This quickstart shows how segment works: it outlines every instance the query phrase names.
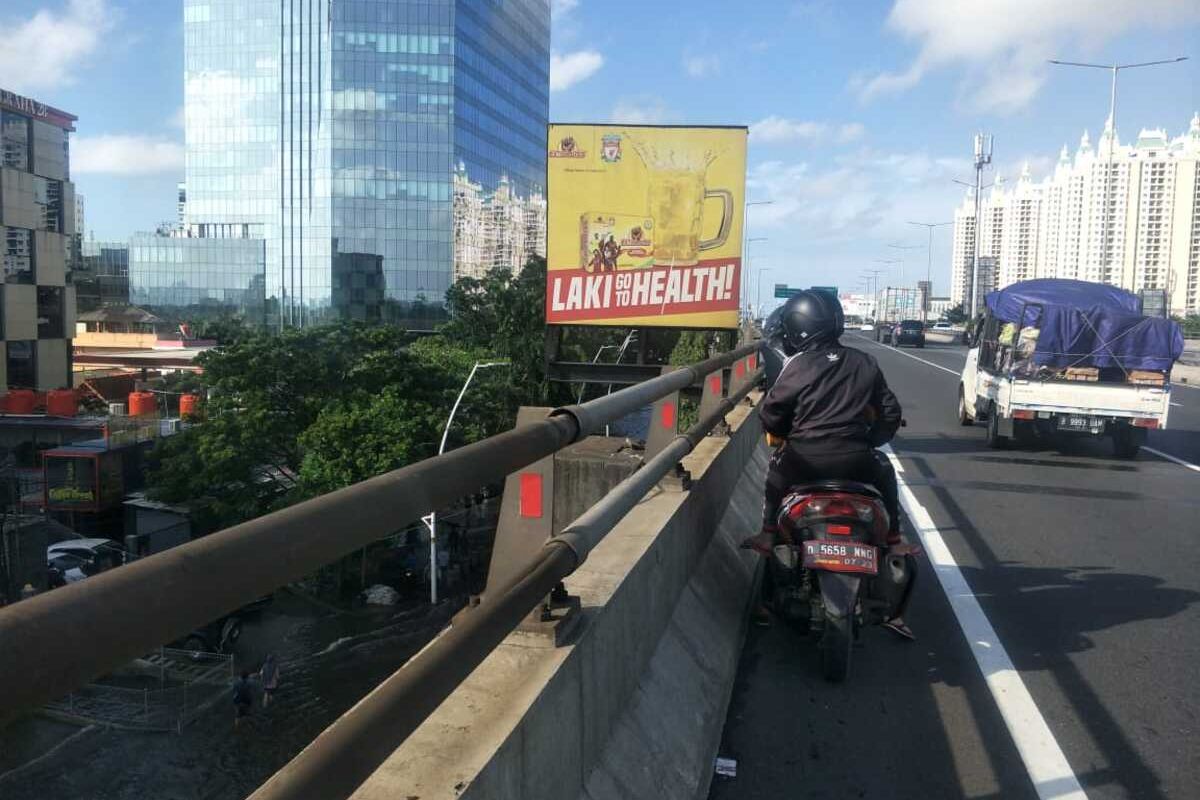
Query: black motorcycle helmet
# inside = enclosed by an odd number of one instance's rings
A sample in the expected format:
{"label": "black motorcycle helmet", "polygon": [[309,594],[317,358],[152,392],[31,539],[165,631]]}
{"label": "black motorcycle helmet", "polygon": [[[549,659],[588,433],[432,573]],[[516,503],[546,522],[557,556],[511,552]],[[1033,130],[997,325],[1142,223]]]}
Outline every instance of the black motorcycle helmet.
{"label": "black motorcycle helmet", "polygon": [[784,304],[780,318],[787,346],[794,352],[803,352],[819,346],[835,344],[844,332],[844,312],[836,295],[823,291],[805,290],[793,296]]}

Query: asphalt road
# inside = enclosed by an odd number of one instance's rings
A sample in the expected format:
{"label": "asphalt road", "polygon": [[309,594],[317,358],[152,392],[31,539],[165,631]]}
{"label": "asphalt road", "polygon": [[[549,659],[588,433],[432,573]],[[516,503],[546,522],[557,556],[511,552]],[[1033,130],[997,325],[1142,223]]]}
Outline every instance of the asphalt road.
{"label": "asphalt road", "polygon": [[[935,346],[898,352],[852,336],[847,340],[878,357],[909,421],[893,444],[906,482],[935,525],[1087,798],[1189,799],[1200,796],[1200,502],[1200,467],[1192,468],[1143,451],[1136,461],[1117,461],[1104,441],[993,451],[985,447],[982,427],[962,428],[955,418],[957,374],[966,353],[962,347]],[[908,617],[919,641],[905,643],[878,629],[864,631],[849,683],[838,687],[821,681],[815,645],[780,623],[748,634],[720,753],[738,760],[737,778],[715,777],[710,798],[1031,798],[1039,795],[1000,709],[1012,699],[993,695],[928,560],[922,557],[922,574]],[[1151,433],[1150,447],[1193,465],[1200,465],[1200,389],[1178,387],[1174,393],[1169,430]],[[1032,725],[1018,719],[1013,728],[1022,737]],[[1042,796],[1054,796],[1054,787],[1042,785]]]}

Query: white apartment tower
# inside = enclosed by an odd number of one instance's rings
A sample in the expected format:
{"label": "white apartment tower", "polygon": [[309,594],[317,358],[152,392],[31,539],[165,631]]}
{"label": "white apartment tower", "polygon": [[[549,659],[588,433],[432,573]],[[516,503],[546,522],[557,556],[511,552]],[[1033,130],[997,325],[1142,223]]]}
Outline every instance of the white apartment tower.
{"label": "white apartment tower", "polygon": [[[1108,123],[1094,148],[1086,131],[1073,157],[1064,145],[1052,174],[1034,183],[1026,167],[1012,189],[999,178],[981,204],[980,255],[996,258],[996,287],[1036,277],[1070,278],[1112,284],[1131,290],[1166,289],[1173,313],[1200,313],[1200,116],[1193,115],[1187,134],[1171,139],[1163,129],[1144,129],[1131,144],[1121,144],[1118,136],[1112,141],[1113,158],[1109,164],[1110,138],[1118,135]],[[966,299],[975,229],[973,201],[970,193],[956,211],[952,269],[952,300],[956,305]]]}

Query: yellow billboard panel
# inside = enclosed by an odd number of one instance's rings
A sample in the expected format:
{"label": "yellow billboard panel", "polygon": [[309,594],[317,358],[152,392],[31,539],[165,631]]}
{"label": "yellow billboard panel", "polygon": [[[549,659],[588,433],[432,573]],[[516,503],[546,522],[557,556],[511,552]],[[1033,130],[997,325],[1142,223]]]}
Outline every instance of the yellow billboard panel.
{"label": "yellow billboard panel", "polygon": [[737,328],[740,299],[747,129],[743,127],[687,127],[551,124],[548,139],[548,213],[546,319],[548,324]]}

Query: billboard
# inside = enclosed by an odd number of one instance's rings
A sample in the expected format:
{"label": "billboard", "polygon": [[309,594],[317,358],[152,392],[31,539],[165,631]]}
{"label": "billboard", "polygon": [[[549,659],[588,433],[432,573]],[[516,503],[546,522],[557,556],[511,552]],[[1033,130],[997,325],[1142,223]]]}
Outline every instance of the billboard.
{"label": "billboard", "polygon": [[747,129],[743,127],[684,127],[551,124],[548,139],[548,203],[546,317],[547,324],[737,328],[740,296]]}

